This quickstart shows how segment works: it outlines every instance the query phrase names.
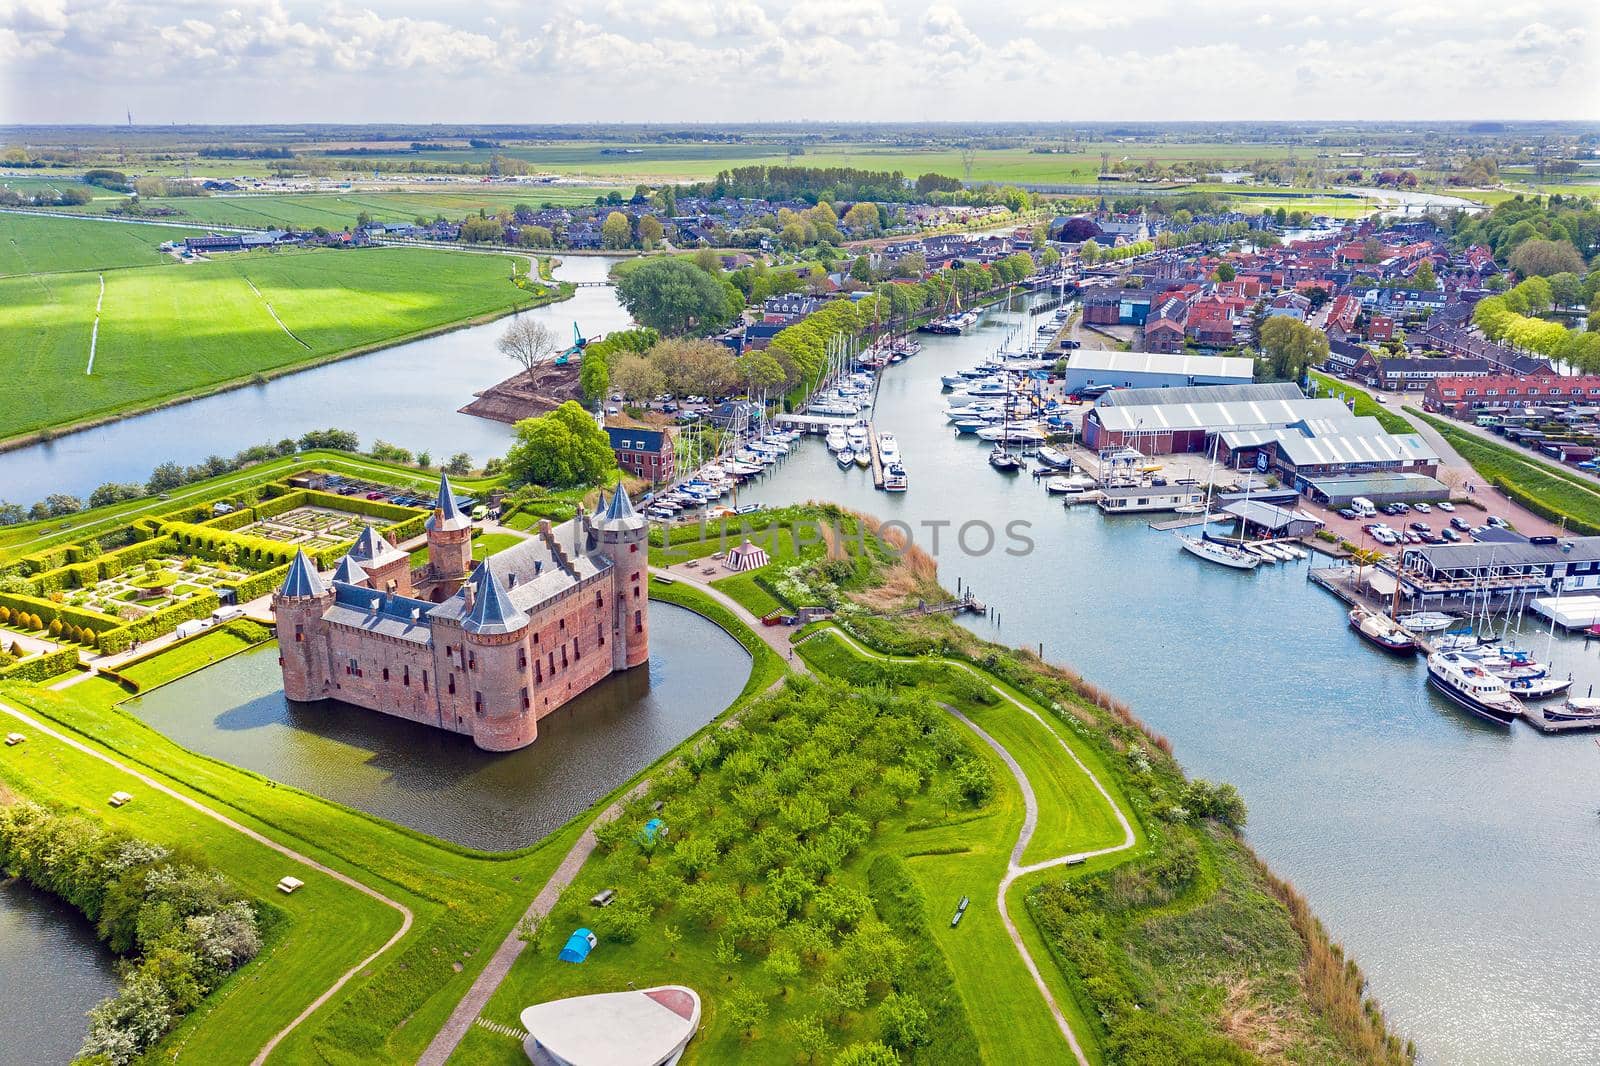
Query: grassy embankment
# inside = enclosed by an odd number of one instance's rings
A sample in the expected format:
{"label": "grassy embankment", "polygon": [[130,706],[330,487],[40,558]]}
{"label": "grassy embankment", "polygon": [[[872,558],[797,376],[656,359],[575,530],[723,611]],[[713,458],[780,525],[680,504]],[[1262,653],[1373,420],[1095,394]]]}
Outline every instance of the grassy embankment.
{"label": "grassy embankment", "polygon": [[[1190,790],[1164,742],[1148,734],[1125,708],[1076,677],[1022,653],[985,643],[945,618],[877,618],[851,604],[884,605],[940,595],[924,562],[891,563],[876,549],[848,559],[847,536],[804,547],[771,566],[800,567],[786,582],[834,599],[850,632],[882,649],[918,657],[894,664],[864,660],[826,628],[799,646],[814,671],[844,679],[855,693],[923,694],[960,707],[1017,758],[1040,801],[1040,822],[1024,861],[1106,846],[1121,839],[1109,807],[1060,748],[1065,744],[1100,778],[1139,829],[1136,847],[1064,870],[1059,867],[1018,880],[1007,899],[1047,982],[1096,1062],[1157,1061],[1176,1048],[1191,1061],[1401,1062],[1407,1053],[1387,1033],[1354,965],[1348,965],[1291,887],[1273,878],[1232,831],[1178,808],[1180,803],[1219,795],[1206,785]],[[630,944],[614,944],[584,899],[602,886],[629,891],[657,862],[647,858],[627,867],[592,863],[560,905],[548,952],[526,955],[485,1014],[510,1025],[521,1006],[543,997],[602,987],[616,965],[633,980],[706,980],[724,996],[708,1003],[701,1062],[736,1053],[746,1061],[788,1061],[803,1049],[794,1021],[827,1006],[821,988],[836,962],[786,990],[755,957],[715,959],[722,926],[699,931],[673,909],[646,917],[646,931]],[[1043,1061],[1064,1055],[1059,1033],[1003,929],[992,900],[1022,822],[1022,803],[1008,772],[990,759],[997,793],[991,804],[967,817],[880,831],[865,864],[894,863],[917,885],[932,933],[985,1061]],[[594,925],[612,954],[603,971],[558,966],[549,957],[573,922]],[[515,1042],[474,1030],[457,1061],[516,1062]],[[769,999],[769,1014],[741,1044],[730,985]],[[704,558],[723,543],[695,532],[654,555]],[[840,1043],[872,1034],[860,1008],[831,1019]],[[1075,899],[1078,893],[1107,902],[1103,924],[1084,929]],[[1005,702],[994,689],[925,656],[946,652],[1023,705]],[[946,912],[963,893],[973,901],[960,927],[949,929]],[[837,509],[799,509],[762,518],[839,517]],[[911,1061],[942,1061],[937,1047],[910,1054]],[[752,586],[721,586],[743,601]]]}
{"label": "grassy embankment", "polygon": [[[499,941],[605,799],[536,847],[500,854],[481,853],[439,841],[183,749],[117,707],[126,694],[111,682],[94,677],[58,694],[29,686],[5,686],[0,698],[245,824],[390,896],[416,912],[413,930],[281,1044],[270,1061],[347,1063],[413,1060],[432,1037]],[[164,1040],[148,1061],[244,1062],[341,973],[387,940],[398,926],[399,914],[382,904],[303,867],[96,759],[37,733],[0,760],[0,790],[87,814],[178,849],[197,849],[237,881],[267,918],[267,947]],[[164,683],[243,648],[259,631],[237,625],[209,632],[128,667],[127,674],[145,686]],[[703,613],[731,631],[752,653],[755,665],[741,701],[771,685],[786,669],[776,655],[718,605],[691,589],[661,587],[653,595]],[[308,887],[286,899],[271,888],[286,873],[302,877]],[[119,788],[135,793],[136,802],[117,810],[105,806],[105,797]]]}
{"label": "grassy embankment", "polygon": [[[532,293],[510,283],[517,258],[412,248],[235,253],[184,265],[128,266],[127,231],[149,235],[152,248],[161,238],[149,227],[0,215],[0,247],[20,225],[68,227],[57,240],[79,243],[76,272],[0,278],[0,331],[10,338],[17,364],[30,369],[0,382],[0,441],[123,415],[170,401],[383,347],[570,295],[564,286]],[[93,372],[86,373],[97,303],[101,308]],[[86,267],[123,263],[105,271],[102,301],[100,275]]]}
{"label": "grassy embankment", "polygon": [[1407,411],[1435,428],[1464,459],[1486,480],[1524,507],[1579,534],[1600,535],[1600,484],[1578,472],[1540,458],[1523,449],[1492,442],[1441,419],[1408,407]]}
{"label": "grassy embankment", "polygon": [[1342,382],[1325,374],[1313,371],[1309,377],[1318,384],[1322,395],[1354,400],[1353,413],[1359,417],[1369,416],[1377,418],[1384,429],[1392,433],[1415,433],[1415,426],[1402,415],[1375,400],[1371,394],[1364,389],[1347,382]]}
{"label": "grassy embankment", "polygon": [[[176,260],[158,250],[160,244],[199,235],[194,229],[152,225],[130,225],[107,222],[8,214],[0,216],[0,278],[21,277],[90,270],[150,266],[178,266]],[[52,284],[46,279],[31,284],[48,292]]]}

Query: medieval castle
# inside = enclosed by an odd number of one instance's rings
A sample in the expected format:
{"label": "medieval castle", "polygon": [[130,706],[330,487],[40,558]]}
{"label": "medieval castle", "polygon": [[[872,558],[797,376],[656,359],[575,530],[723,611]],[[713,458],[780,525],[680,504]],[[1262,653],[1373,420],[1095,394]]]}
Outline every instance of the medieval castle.
{"label": "medieval castle", "polygon": [[367,528],[328,580],[319,575],[309,557],[300,551],[271,602],[277,622],[285,696],[295,701],[334,699],[470,736],[479,747],[500,752],[525,747],[538,737],[537,721],[612,673],[644,664],[648,658],[647,525],[619,486],[602,513],[577,517],[556,527],[543,520],[534,536],[472,567],[472,522],[458,507],[447,478],[442,477],[436,506],[427,524],[428,563],[413,570],[408,554]]}

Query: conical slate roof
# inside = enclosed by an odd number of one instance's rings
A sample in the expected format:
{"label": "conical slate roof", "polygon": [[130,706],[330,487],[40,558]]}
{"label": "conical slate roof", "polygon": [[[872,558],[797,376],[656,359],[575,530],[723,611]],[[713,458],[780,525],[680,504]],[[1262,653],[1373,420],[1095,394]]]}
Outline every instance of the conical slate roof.
{"label": "conical slate roof", "polygon": [[287,597],[312,597],[324,595],[326,587],[317,573],[315,566],[302,548],[297,553],[289,568],[285,581],[279,590],[279,595]]}
{"label": "conical slate roof", "polygon": [[488,566],[480,566],[477,570],[488,571],[486,578],[478,581],[473,606],[461,623],[467,632],[489,635],[515,632],[525,627],[529,618],[513,604],[509,592],[500,577]]}
{"label": "conical slate roof", "polygon": [[444,531],[461,529],[470,527],[472,519],[461,511],[456,502],[452,487],[446,474],[442,473],[434,512],[427,522],[427,529]]}
{"label": "conical slate roof", "polygon": [[375,561],[394,548],[380,536],[374,526],[366,524],[347,556],[359,563]]}
{"label": "conical slate roof", "polygon": [[333,580],[358,585],[364,583],[367,579],[368,575],[358,562],[347,554],[341,560],[333,576]]}
{"label": "conical slate roof", "polygon": [[644,518],[635,511],[622,485],[619,483],[614,494],[600,518],[600,527],[609,530],[642,528],[645,524]]}

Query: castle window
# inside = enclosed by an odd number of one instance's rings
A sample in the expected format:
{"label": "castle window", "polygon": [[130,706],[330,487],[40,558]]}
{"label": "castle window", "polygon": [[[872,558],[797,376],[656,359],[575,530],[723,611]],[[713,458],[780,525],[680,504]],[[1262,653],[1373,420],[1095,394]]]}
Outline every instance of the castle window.
{"label": "castle window", "polygon": [[564,644],[561,649],[561,664],[564,669],[568,664],[568,659],[566,646]]}
{"label": "castle window", "polygon": [[642,633],[642,612],[637,610],[634,613],[634,633]]}
{"label": "castle window", "polygon": [[294,632],[295,634],[295,642],[304,642],[304,636],[303,625],[296,623]]}
{"label": "castle window", "polygon": [[558,620],[558,627],[561,631],[565,629],[565,618]]}
{"label": "castle window", "polygon": [[579,643],[579,639],[575,637],[573,641],[573,652],[574,660],[577,661],[581,660],[581,649]]}
{"label": "castle window", "polygon": [[595,607],[603,607],[603,593],[597,590],[595,596]]}
{"label": "castle window", "polygon": [[386,666],[382,671],[382,680],[386,682],[389,681],[389,670]]}
{"label": "castle window", "polygon": [[632,591],[633,598],[637,599],[640,598],[640,588],[637,586],[635,586]]}
{"label": "castle window", "polygon": [[421,679],[423,691],[428,692],[429,688],[428,672],[424,669]]}
{"label": "castle window", "polygon": [[636,553],[638,549],[637,543],[632,543],[634,544],[630,544],[630,553]]}
{"label": "castle window", "polygon": [[531,704],[529,689],[527,687],[523,687],[521,691],[522,707],[525,711],[529,708]]}
{"label": "castle window", "polygon": [[476,661],[475,650],[467,654],[468,661],[467,665],[469,670],[476,670]]}
{"label": "castle window", "polygon": [[532,638],[532,642],[536,644],[539,643],[540,638],[538,632],[534,631]]}
{"label": "castle window", "polygon": [[404,686],[409,687],[410,683],[409,672],[409,665],[403,667],[402,681]]}
{"label": "castle window", "polygon": [[599,646],[604,647],[605,643],[605,634],[603,625],[599,625],[597,628],[597,638]]}
{"label": "castle window", "polygon": [[484,701],[482,691],[474,691],[474,708],[477,715],[482,716],[484,713]]}
{"label": "castle window", "polygon": [[536,660],[534,664],[536,675],[535,677],[536,683],[541,683],[543,679],[543,667],[542,663]]}
{"label": "castle window", "polygon": [[456,687],[454,675],[452,674],[448,675],[448,693],[452,695],[456,693]]}
{"label": "castle window", "polygon": [[556,672],[554,651],[549,653],[548,660],[548,670],[553,676]]}
{"label": "castle window", "polygon": [[518,647],[518,667],[519,671],[525,671],[527,667],[527,654],[525,648]]}

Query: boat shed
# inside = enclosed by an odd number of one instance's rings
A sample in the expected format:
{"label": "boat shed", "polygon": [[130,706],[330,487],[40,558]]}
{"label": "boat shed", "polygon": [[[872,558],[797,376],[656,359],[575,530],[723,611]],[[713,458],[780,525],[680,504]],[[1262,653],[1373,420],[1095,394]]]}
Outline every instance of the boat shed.
{"label": "boat shed", "polygon": [[1097,450],[1118,446],[1129,446],[1146,455],[1207,452],[1212,435],[1228,432],[1284,429],[1304,423],[1349,419],[1348,409],[1338,400],[1328,398],[1308,399],[1295,392],[1298,398],[1291,399],[1154,402],[1143,405],[1098,405],[1081,419],[1084,445]]}
{"label": "boat shed", "polygon": [[1422,473],[1398,471],[1328,475],[1311,478],[1296,478],[1296,487],[1311,499],[1332,507],[1343,507],[1360,496],[1377,504],[1393,502],[1432,501],[1449,499],[1449,488],[1435,478]]}
{"label": "boat shed", "polygon": [[1241,523],[1242,531],[1246,536],[1259,535],[1277,538],[1299,538],[1312,535],[1325,524],[1320,519],[1298,508],[1290,509],[1255,500],[1239,500],[1222,506],[1221,511],[1235,518]]}
{"label": "boat shed", "polygon": [[1254,378],[1254,361],[1248,358],[1194,355],[1177,353],[1132,352],[1080,349],[1068,356],[1064,380],[1068,392],[1095,385],[1109,385],[1121,388],[1160,388],[1196,386],[1249,384]]}

